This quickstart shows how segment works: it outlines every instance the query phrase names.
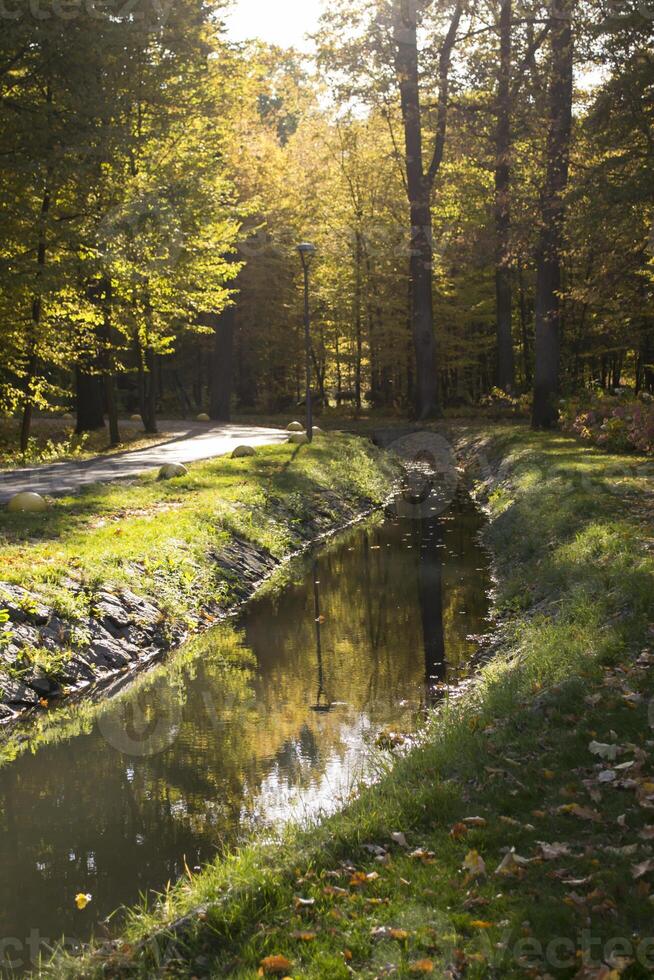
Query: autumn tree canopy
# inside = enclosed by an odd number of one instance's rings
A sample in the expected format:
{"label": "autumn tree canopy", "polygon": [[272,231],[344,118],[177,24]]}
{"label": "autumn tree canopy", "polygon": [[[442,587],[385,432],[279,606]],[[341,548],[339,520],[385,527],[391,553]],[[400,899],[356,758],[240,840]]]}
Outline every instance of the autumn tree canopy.
{"label": "autumn tree canopy", "polygon": [[496,386],[515,396],[534,394],[534,423],[551,424],[561,395],[587,385],[654,388],[654,312],[652,307],[654,179],[654,13],[640,0],[477,0],[336,0],[325,7],[312,57],[259,43],[230,44],[222,24],[223,3],[185,0],[165,8],[146,0],[128,17],[122,4],[80,5],[65,19],[58,4],[40,4],[38,18],[27,0],[13,0],[0,33],[0,410],[14,417],[26,449],[34,414],[76,410],[78,431],[108,425],[117,443],[119,413],[137,411],[150,431],[159,415],[188,415],[208,408],[216,419],[238,411],[289,411],[303,400],[302,298],[296,242],[309,239],[318,247],[312,274],[312,360],[315,394],[328,410],[385,411],[425,418],[478,402]]}

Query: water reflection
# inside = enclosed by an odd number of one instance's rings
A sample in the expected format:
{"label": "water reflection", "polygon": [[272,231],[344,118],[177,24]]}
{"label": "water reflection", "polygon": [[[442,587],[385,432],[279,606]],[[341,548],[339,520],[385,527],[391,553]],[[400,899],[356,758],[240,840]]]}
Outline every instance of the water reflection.
{"label": "water reflection", "polygon": [[314,560],[312,568],[314,597],[314,609],[316,637],[316,651],[317,673],[318,690],[316,701],[312,706],[312,710],[316,712],[329,712],[332,707],[332,701],[328,698],[324,689],[324,673],[322,651],[322,626],[324,619],[321,613],[320,598],[320,586],[318,562]]}
{"label": "water reflection", "polygon": [[[489,582],[485,557],[475,542],[481,519],[466,499],[460,499],[443,518],[422,520],[380,519],[343,537],[309,562],[296,565],[285,590],[259,597],[236,625],[222,626],[188,647],[117,700],[96,710],[84,705],[61,712],[60,723],[0,773],[0,935],[27,938],[34,928],[44,937],[87,936],[116,906],[136,901],[143,890],[159,889],[236,839],[255,819],[275,820],[333,805],[348,792],[352,777],[364,769],[372,741],[383,728],[412,729],[442,682],[461,677],[475,648],[467,635],[483,632]],[[157,733],[149,754],[133,752],[136,730],[124,744],[120,734],[129,718],[139,718],[138,730]],[[75,910],[74,897],[79,891],[92,893],[94,901],[82,912]]]}

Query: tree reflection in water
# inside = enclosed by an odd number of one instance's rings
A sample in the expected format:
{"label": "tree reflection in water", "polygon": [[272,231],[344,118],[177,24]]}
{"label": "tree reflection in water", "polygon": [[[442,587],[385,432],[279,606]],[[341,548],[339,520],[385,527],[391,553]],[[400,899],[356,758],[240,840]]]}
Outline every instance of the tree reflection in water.
{"label": "tree reflection in water", "polygon": [[[19,758],[0,771],[0,926],[5,936],[22,936],[37,927],[43,936],[86,935],[118,905],[135,902],[143,891],[160,888],[206,860],[249,828],[253,817],[271,821],[334,805],[369,759],[371,743],[383,728],[411,729],[420,721],[435,684],[459,675],[475,650],[466,635],[483,632],[489,582],[486,559],[475,540],[482,521],[469,502],[460,498],[443,518],[420,521],[378,517],[330,545],[309,562],[294,565],[286,588],[258,597],[236,624],[223,625],[191,644],[108,705],[71,707],[44,721],[35,735],[18,745]],[[123,752],[115,737],[138,704],[144,730],[159,731],[156,754],[135,755]],[[74,908],[74,895],[81,891],[93,894],[93,901],[82,914]]]}

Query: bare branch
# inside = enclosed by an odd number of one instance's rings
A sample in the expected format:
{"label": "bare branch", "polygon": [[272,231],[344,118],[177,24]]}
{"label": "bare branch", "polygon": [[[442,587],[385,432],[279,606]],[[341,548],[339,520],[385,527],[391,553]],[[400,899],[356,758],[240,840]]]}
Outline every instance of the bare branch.
{"label": "bare branch", "polygon": [[449,103],[449,80],[452,52],[457,40],[457,34],[463,11],[463,3],[459,0],[456,5],[450,25],[442,47],[439,59],[439,87],[436,132],[433,157],[425,178],[427,188],[431,189],[442,162],[445,144]]}

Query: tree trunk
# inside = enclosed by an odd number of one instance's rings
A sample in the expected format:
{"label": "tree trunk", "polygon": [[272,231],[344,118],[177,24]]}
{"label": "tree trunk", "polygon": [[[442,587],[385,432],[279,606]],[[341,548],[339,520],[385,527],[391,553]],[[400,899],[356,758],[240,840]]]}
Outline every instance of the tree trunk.
{"label": "tree trunk", "polygon": [[21,423],[20,444],[20,449],[23,454],[27,452],[31,430],[32,417],[33,413],[32,390],[32,386],[35,378],[37,365],[37,357],[33,352],[30,356],[24,384],[25,396]]}
{"label": "tree trunk", "polygon": [[209,414],[211,419],[217,421],[230,422],[231,416],[233,349],[236,312],[236,306],[229,306],[220,315],[210,314],[201,317],[201,323],[214,329],[214,340],[211,359],[210,403]]}
{"label": "tree trunk", "polygon": [[526,389],[530,389],[532,385],[531,354],[528,326],[527,299],[525,289],[522,263],[518,260],[519,292],[520,319],[522,344],[524,381]]}
{"label": "tree trunk", "polygon": [[[48,172],[39,215],[37,252],[36,291],[32,304],[28,363],[24,385],[24,402],[21,426],[20,443],[21,452],[26,453],[29,443],[33,413],[33,387],[38,365],[37,346],[42,314],[41,281],[46,263],[47,250],[46,229],[46,223],[51,201],[50,186],[52,174]],[[52,101],[50,92],[48,90],[48,104]]]}
{"label": "tree trunk", "polygon": [[137,364],[137,384],[139,407],[139,412],[142,420],[145,425],[146,407],[146,384],[144,363],[143,356],[143,351],[138,337],[134,337],[134,344],[135,356]]}
{"label": "tree trunk", "polygon": [[568,183],[573,87],[573,41],[571,18],[574,0],[552,0],[550,15],[550,28],[552,55],[552,76],[550,86],[550,115],[547,148],[547,174],[542,200],[541,228],[537,256],[537,273],[535,311],[535,375],[534,402],[532,422],[535,428],[549,428],[556,423],[558,415],[556,402],[559,386],[561,313],[560,307],[561,259],[565,210],[564,197]]}
{"label": "tree trunk", "polygon": [[99,430],[105,428],[104,413],[104,401],[103,378],[98,374],[92,374],[85,371],[82,365],[76,364],[76,410],[77,416],[76,433],[81,434]]}
{"label": "tree trunk", "polygon": [[112,302],[111,281],[107,278],[104,282],[103,299],[103,321],[101,331],[102,348],[101,355],[101,362],[103,377],[105,404],[109,425],[110,443],[112,447],[120,444],[120,436],[112,351]]}
{"label": "tree trunk", "polygon": [[652,393],[654,390],[654,331],[650,325],[648,316],[643,318],[644,326],[642,336],[639,359],[640,363],[641,385],[647,392]]}
{"label": "tree trunk", "polygon": [[515,367],[512,334],[512,295],[510,239],[511,221],[510,196],[511,165],[511,114],[512,0],[501,0],[500,15],[500,59],[498,84],[495,185],[496,265],[497,341],[497,385],[504,391],[511,392],[515,386]]}
{"label": "tree trunk", "polygon": [[416,372],[415,387],[417,416],[420,420],[437,417],[441,414],[433,315],[432,272],[433,263],[431,210],[428,202],[412,202],[411,211],[412,235],[410,269],[412,289],[412,329],[416,359]]}
{"label": "tree trunk", "polygon": [[355,377],[354,381],[355,401],[355,407],[357,415],[360,413],[362,405],[362,355],[363,349],[362,326],[362,262],[363,252],[361,234],[357,229],[356,236],[355,261],[356,268],[355,275],[355,308],[354,312],[355,326]]}
{"label": "tree trunk", "polygon": [[396,53],[396,67],[400,90],[406,152],[407,191],[410,209],[410,280],[411,324],[416,366],[415,393],[416,411],[420,420],[440,415],[436,345],[434,331],[432,285],[432,221],[430,203],[430,188],[427,184],[423,168],[422,127],[419,82],[416,0],[400,0],[398,22],[395,29]]}
{"label": "tree trunk", "polygon": [[145,396],[144,400],[145,414],[143,417],[144,426],[146,433],[156,434],[158,430],[156,416],[157,382],[156,384],[156,364],[157,358],[153,348],[149,345],[145,351],[145,366],[147,369],[147,373],[144,379],[145,385]]}
{"label": "tree trunk", "polygon": [[335,359],[336,363],[337,403],[340,406],[342,387],[342,372],[340,350],[338,330],[335,336]]}

